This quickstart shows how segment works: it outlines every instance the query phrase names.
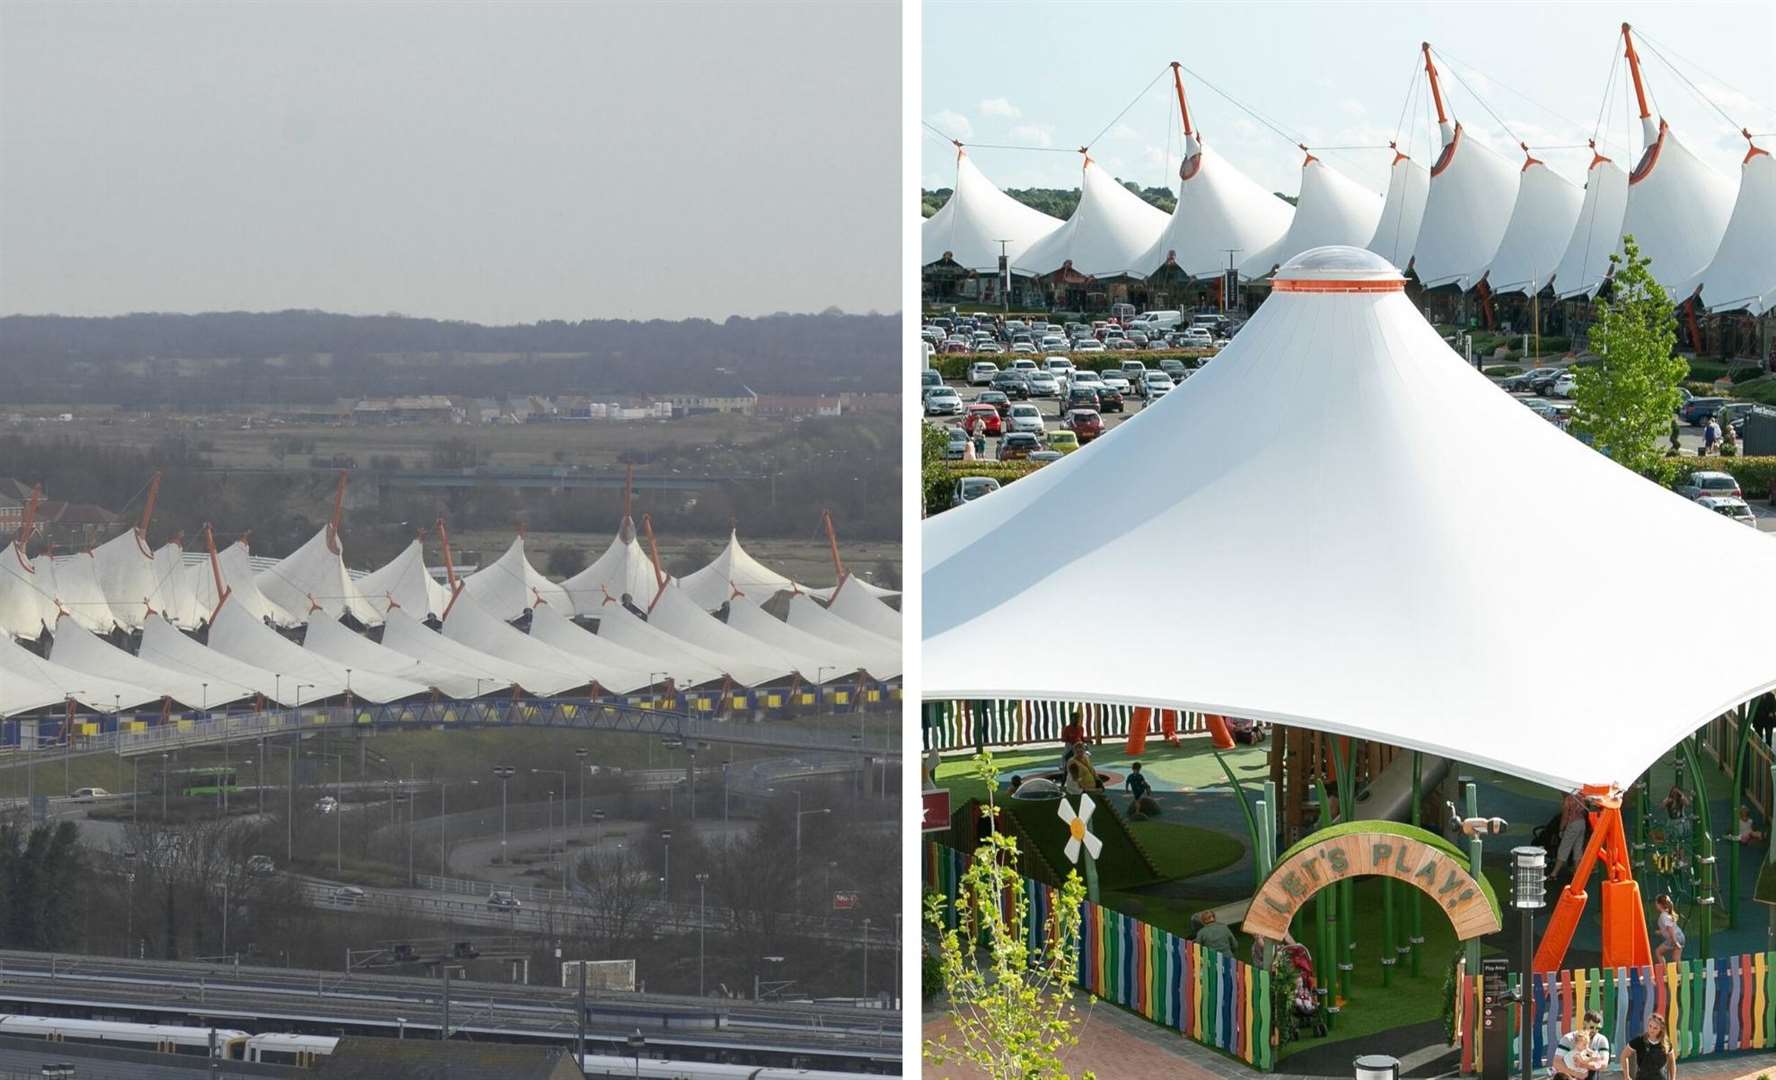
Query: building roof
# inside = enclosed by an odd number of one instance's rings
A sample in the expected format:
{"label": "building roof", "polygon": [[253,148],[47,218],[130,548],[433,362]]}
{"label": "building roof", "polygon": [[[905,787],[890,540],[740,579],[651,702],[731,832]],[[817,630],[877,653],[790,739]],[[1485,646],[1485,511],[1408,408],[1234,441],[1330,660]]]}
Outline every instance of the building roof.
{"label": "building roof", "polygon": [[1213,276],[1226,268],[1230,248],[1237,255],[1259,251],[1275,243],[1288,229],[1295,208],[1253,180],[1204,144],[1198,131],[1185,135],[1185,157],[1181,166],[1177,202],[1162,234],[1136,262],[1141,272],[1149,274],[1172,262],[1189,277]]}
{"label": "building roof", "polygon": [[957,179],[949,201],[921,225],[922,266],[938,262],[947,254],[964,269],[981,271],[996,270],[1002,248],[1014,266],[1033,242],[1062,225],[1062,221],[1017,201],[997,188],[973,163],[964,150],[957,149]]}
{"label": "building roof", "polygon": [[[1623,589],[1672,551],[1705,550],[1737,571],[1744,611],[1776,610],[1776,549],[1767,538],[1632,473],[1523,408],[1455,354],[1405,296],[1401,274],[1378,255],[1349,248],[1308,252],[1279,271],[1270,297],[1215,362],[1090,448],[924,523],[923,695],[933,699],[1018,698],[1129,704],[1264,719],[1421,750],[1569,790],[1588,783],[1627,786],[1682,738],[1721,713],[1776,687],[1776,654],[1758,634],[1720,635],[1702,667],[1669,664],[1669,645],[1644,627],[1693,625],[1694,601],[1680,590]],[[1103,565],[1142,567],[1139,586],[1121,591],[1103,632],[1074,636],[1063,652],[1029,648],[1027,630],[1100,587]],[[1490,554],[1527,535],[1549,550],[1585,550],[1562,565],[1558,598]],[[1128,663],[1132,653],[1166,658],[1163,663]],[[1597,521],[1608,519],[1609,540],[1597,543]]]}
{"label": "building roof", "polygon": [[1087,156],[1082,169],[1081,197],[1073,213],[1063,224],[1034,243],[1010,265],[1026,273],[1044,275],[1068,267],[1079,274],[1097,277],[1113,277],[1129,273],[1143,275],[1153,267],[1142,265],[1142,258],[1166,228],[1169,217],[1121,184],[1102,167]]}
{"label": "building roof", "polygon": [[[1755,146],[1743,163],[1739,192],[1721,244],[1707,267],[1698,275],[1695,285],[1701,287],[1701,300],[1710,311],[1746,310],[1758,316],[1776,307],[1776,158]],[[1685,295],[1692,287],[1687,284],[1679,288]]]}
{"label": "building roof", "polygon": [[1285,234],[1268,247],[1242,257],[1239,273],[1250,278],[1262,278],[1278,266],[1304,251],[1329,244],[1366,245],[1375,234],[1383,208],[1383,197],[1350,179],[1309,153],[1303,162],[1301,184],[1295,213]]}
{"label": "building roof", "polygon": [[416,1039],[379,1039],[349,1035],[340,1039],[331,1054],[321,1058],[311,1071],[328,1080],[386,1080],[392,1076],[408,1080],[580,1080],[581,1072],[566,1048],[528,1045]]}
{"label": "building roof", "polygon": [[1443,149],[1431,172],[1430,189],[1413,256],[1413,270],[1426,288],[1453,284],[1463,291],[1473,288],[1486,273],[1497,254],[1516,205],[1522,170],[1516,165],[1467,133],[1459,122],[1445,127]]}
{"label": "building roof", "polygon": [[1396,149],[1382,211],[1375,232],[1367,246],[1369,250],[1386,258],[1398,269],[1404,271],[1410,263],[1421,227],[1429,194],[1430,176],[1428,169]]}
{"label": "building roof", "polygon": [[1528,295],[1547,286],[1575,228],[1584,199],[1584,191],[1531,156],[1523,165],[1515,207],[1486,277],[1489,288],[1496,294],[1521,293]]}

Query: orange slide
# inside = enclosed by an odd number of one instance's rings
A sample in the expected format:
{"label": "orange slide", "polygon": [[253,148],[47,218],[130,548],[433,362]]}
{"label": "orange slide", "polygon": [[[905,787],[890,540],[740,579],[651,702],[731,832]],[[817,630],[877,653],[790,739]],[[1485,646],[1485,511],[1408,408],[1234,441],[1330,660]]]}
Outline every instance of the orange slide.
{"label": "orange slide", "polygon": [[1538,973],[1560,969],[1588,898],[1583,887],[1600,858],[1606,870],[1602,888],[1602,966],[1606,968],[1647,966],[1651,963],[1650,943],[1637,881],[1633,878],[1627,839],[1621,815],[1621,797],[1608,787],[1587,785],[1580,794],[1599,809],[1590,813],[1591,837],[1574,871],[1572,880],[1564,887],[1536,953],[1533,966]]}

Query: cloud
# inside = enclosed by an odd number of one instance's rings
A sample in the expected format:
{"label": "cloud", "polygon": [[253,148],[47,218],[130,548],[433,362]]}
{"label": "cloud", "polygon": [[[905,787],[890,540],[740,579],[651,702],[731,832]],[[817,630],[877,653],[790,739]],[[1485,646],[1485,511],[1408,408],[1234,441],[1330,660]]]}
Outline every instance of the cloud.
{"label": "cloud", "polygon": [[1362,102],[1354,98],[1345,98],[1340,102],[1340,106],[1345,113],[1352,116],[1361,116],[1366,112],[1366,108]]}
{"label": "cloud", "polygon": [[1118,121],[1106,133],[1104,138],[1117,141],[1138,141],[1141,137],[1137,131],[1125,123]]}
{"label": "cloud", "polygon": [[978,112],[984,116],[1002,117],[1008,119],[1019,119],[1022,115],[1021,110],[1003,97],[984,99],[978,104]]}
{"label": "cloud", "polygon": [[1052,130],[1052,126],[1032,123],[1025,123],[1014,126],[1010,133],[1013,138],[1019,141],[1042,147],[1052,147],[1054,144]]}
{"label": "cloud", "polygon": [[935,114],[931,122],[937,128],[953,138],[965,140],[971,137],[973,133],[972,125],[966,116],[952,110],[945,109]]}

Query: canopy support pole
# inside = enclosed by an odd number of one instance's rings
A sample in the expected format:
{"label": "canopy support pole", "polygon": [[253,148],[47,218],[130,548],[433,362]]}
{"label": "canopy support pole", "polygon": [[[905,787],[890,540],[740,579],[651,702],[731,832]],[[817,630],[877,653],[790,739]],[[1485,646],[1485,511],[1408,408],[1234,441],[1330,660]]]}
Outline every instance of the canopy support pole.
{"label": "canopy support pole", "polygon": [[162,477],[161,471],[156,470],[150,480],[142,516],[136,531],[137,544],[144,554],[151,557],[153,553],[147,542],[148,531],[157,500],[158,492]]}
{"label": "canopy support pole", "polygon": [[223,605],[231,594],[231,590],[225,585],[221,574],[211,526],[207,522],[204,526],[204,537],[218,596],[218,601],[210,616],[210,621],[213,625]]}
{"label": "canopy support pole", "polygon": [[[1424,944],[1422,923],[1421,890],[1411,889],[1409,895],[1411,907],[1409,941],[1410,961],[1410,973],[1414,978],[1420,975],[1422,945]],[[1410,822],[1414,827],[1422,827],[1422,753],[1413,750]]]}
{"label": "canopy support pole", "polygon": [[341,469],[339,474],[333,511],[328,524],[326,540],[329,550],[336,555],[341,553],[338,537],[338,530],[342,521],[343,505],[349,478],[349,470]]}
{"label": "canopy support pole", "polygon": [[1183,134],[1187,136],[1194,135],[1188,109],[1186,95],[1181,79],[1181,63],[1174,61],[1171,66],[1174,79],[1175,89],[1181,112]]}
{"label": "canopy support pole", "polygon": [[447,618],[464,586],[455,571],[445,520],[440,516],[436,521],[436,526],[440,539],[447,575],[447,579],[451,596],[439,618]]}
{"label": "canopy support pole", "polygon": [[821,514],[823,523],[827,536],[832,559],[835,569],[837,583],[828,601],[829,605],[846,582],[848,576],[839,553],[836,537],[836,532],[830,511],[823,508]]}
{"label": "canopy support pole", "polygon": [[652,563],[657,585],[657,592],[647,608],[650,613],[663,595],[667,583],[667,579],[661,568],[656,539],[651,524],[651,514],[643,514],[643,526],[648,539]]}

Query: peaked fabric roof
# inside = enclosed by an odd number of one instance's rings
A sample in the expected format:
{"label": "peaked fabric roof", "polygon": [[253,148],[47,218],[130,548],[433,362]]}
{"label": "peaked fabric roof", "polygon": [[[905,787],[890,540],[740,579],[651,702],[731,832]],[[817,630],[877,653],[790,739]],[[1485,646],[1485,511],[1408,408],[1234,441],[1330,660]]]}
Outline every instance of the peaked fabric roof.
{"label": "peaked fabric roof", "polygon": [[1168,216],[1122,185],[1101,166],[1087,157],[1082,168],[1081,200],[1068,220],[1030,246],[1011,266],[1029,273],[1045,275],[1069,266],[1078,273],[1096,277],[1113,277],[1124,274],[1145,274],[1149,269],[1141,260],[1167,226]]}
{"label": "peaked fabric roof", "polygon": [[337,550],[337,534],[330,524],[325,526],[294,552],[255,577],[256,584],[266,599],[292,613],[300,613],[302,622],[307,622],[311,607],[316,605],[330,620],[349,615],[365,626],[380,622],[380,610],[371,605],[347,573],[341,550]]}
{"label": "peaked fabric roof", "polygon": [[441,617],[450,600],[449,588],[432,577],[425,564],[423,544],[417,539],[386,565],[359,578],[353,583],[357,591],[378,615],[387,612],[391,601],[417,617]]}
{"label": "peaked fabric roof", "polygon": [[1532,157],[1522,167],[1516,205],[1485,280],[1495,294],[1522,293],[1526,295],[1547,286],[1574,230],[1585,195],[1583,190]]}
{"label": "peaked fabric roof", "polygon": [[470,649],[520,667],[524,677],[515,681],[533,694],[551,696],[590,684],[597,675],[587,663],[526,635],[499,618],[466,593],[456,599],[444,621],[443,636]]}
{"label": "peaked fabric roof", "polygon": [[1634,172],[1630,174],[1627,204],[1621,234],[1634,236],[1654,278],[1664,287],[1673,303],[1686,301],[1701,271],[1711,262],[1722,241],[1735,201],[1734,185],[1696,157],[1661,120],[1655,138],[1648,144]]}
{"label": "peaked fabric roof", "polygon": [[299,599],[300,606],[293,610],[271,600],[261,589],[258,575],[252,569],[250,552],[245,540],[238,540],[218,552],[214,568],[207,557],[183,564],[179,575],[169,577],[163,584],[162,594],[174,623],[188,629],[194,629],[210,619],[217,606],[216,571],[220,570],[223,584],[230,594],[226,605],[238,605],[256,620],[283,627],[294,627],[306,621],[309,605],[305,596]]}
{"label": "peaked fabric roof", "polygon": [[1553,273],[1554,290],[1557,296],[1564,298],[1580,295],[1594,295],[1610,272],[1609,257],[1618,249],[1628,196],[1628,173],[1611,160],[1595,154],[1588,171],[1580,212],[1570,237]]}
{"label": "peaked fabric roof", "polygon": [[682,689],[722,680],[731,674],[727,670],[729,660],[676,637],[654,626],[617,602],[610,602],[598,609],[598,635],[627,649],[650,657],[655,662],[655,673],[664,672]]}
{"label": "peaked fabric roof", "polygon": [[426,694],[427,687],[369,670],[360,670],[305,650],[230,601],[222,606],[208,630],[209,648],[266,671],[281,673],[285,680],[294,677],[302,682],[316,684],[305,700],[317,700],[349,691],[356,698],[380,704]]}
{"label": "peaked fabric roof", "polygon": [[464,594],[475,599],[487,612],[502,620],[512,620],[520,617],[540,600],[557,606],[570,615],[575,610],[573,603],[561,586],[551,581],[532,566],[526,557],[524,536],[517,536],[497,560],[462,579]]}
{"label": "peaked fabric roof", "polygon": [[1520,167],[1466,134],[1459,122],[1446,135],[1440,158],[1432,167],[1429,194],[1413,257],[1413,269],[1427,289],[1454,283],[1462,292],[1474,287],[1486,273],[1500,247],[1516,205],[1521,173]]}
{"label": "peaked fabric roof", "polygon": [[[787,677],[801,668],[802,658],[789,656],[724,624],[697,606],[680,591],[668,588],[662,594],[647,619],[650,626],[723,659],[725,672],[744,686],[757,686]],[[805,678],[812,680],[818,678],[814,672],[802,672]]]}
{"label": "peaked fabric roof", "polygon": [[[847,571],[845,575],[845,587],[849,589],[858,589],[871,596],[883,600],[901,595],[901,591],[878,586],[857,575]],[[800,592],[828,603],[839,585],[814,588],[800,585]]]}
{"label": "peaked fabric roof", "polygon": [[[1767,538],[1630,473],[1523,408],[1456,356],[1406,298],[1398,271],[1365,250],[1331,249],[1306,253],[1280,272],[1272,295],[1217,362],[1097,442],[993,494],[924,522],[924,695],[939,699],[1011,696],[1128,703],[1266,719],[1418,749],[1564,788],[1603,782],[1626,787],[1677,741],[1725,710],[1776,686],[1776,653],[1759,634],[1728,635],[1713,643],[1705,672],[1671,665],[1653,625],[1682,625],[1695,606],[1681,591],[1625,590],[1620,586],[1674,550],[1707,550],[1738,571],[1748,610],[1776,610],[1776,549]],[[1073,638],[1063,652],[1028,648],[1026,630],[1090,593],[1104,564],[1145,567],[1142,588],[1120,595],[1114,628]],[[1531,531],[1552,550],[1585,550],[1563,568],[1561,602],[1551,605],[1542,587],[1488,556]],[[1166,663],[1128,664],[1131,641]],[[1594,522],[1606,516],[1619,527],[1598,544]],[[1191,558],[1175,559],[1179,537],[1189,537]],[[1608,738],[1597,737],[1596,717],[1609,717]],[[1285,515],[1275,491],[1293,492]],[[1554,666],[1524,660],[1559,654]]]}
{"label": "peaked fabric roof", "polygon": [[654,564],[640,543],[632,519],[625,517],[607,550],[590,565],[559,586],[570,602],[560,610],[562,614],[571,616],[579,612],[594,613],[608,599],[620,600],[626,594],[639,607],[646,608],[660,588]]}
{"label": "peaked fabric roof", "polygon": [[872,633],[897,643],[901,640],[901,617],[899,612],[867,593],[853,588],[848,578],[837,590],[828,604],[828,610],[843,619]]}
{"label": "peaked fabric roof", "polygon": [[790,597],[786,621],[789,626],[815,637],[842,645],[857,654],[866,670],[879,679],[889,679],[903,674],[900,643],[871,632],[834,614],[806,595]]}
{"label": "peaked fabric roof", "polygon": [[1382,256],[1403,272],[1410,263],[1422,222],[1429,192],[1430,176],[1428,169],[1396,150],[1382,212],[1374,234],[1367,246],[1369,250]]}
{"label": "peaked fabric roof", "polygon": [[293,674],[270,671],[212,649],[180,630],[164,616],[157,614],[145,623],[137,650],[138,657],[165,669],[199,680],[217,678],[255,691],[267,700],[286,707],[299,704],[303,700],[317,700],[313,688],[302,685],[306,680]]}
{"label": "peaked fabric roof", "polygon": [[1329,244],[1364,245],[1375,235],[1383,207],[1383,197],[1350,179],[1310,154],[1303,162],[1301,183],[1295,214],[1286,233],[1272,245],[1249,256],[1242,262],[1240,272],[1247,277],[1260,278],[1303,251]]}
{"label": "peaked fabric roof", "polygon": [[0,716],[53,704],[60,705],[70,696],[86,707],[102,712],[128,709],[161,700],[161,691],[122,680],[76,670],[39,656],[13,641],[0,636]]}
{"label": "peaked fabric roof", "polygon": [[833,640],[819,637],[792,626],[768,613],[751,599],[742,597],[731,602],[726,623],[728,627],[786,655],[801,657],[797,668],[809,681],[824,682],[868,668],[868,662],[861,653]]}
{"label": "peaked fabric roof", "polygon": [[973,163],[964,150],[957,153],[957,176],[952,197],[931,217],[921,222],[922,266],[938,262],[947,253],[964,268],[979,271],[996,271],[1002,247],[1000,240],[1008,241],[1003,247],[1013,266],[1033,243],[1062,224],[1061,220],[1031,208],[1003,193]]}
{"label": "peaked fabric roof", "polygon": [[382,645],[332,619],[316,616],[309,620],[304,633],[303,648],[353,671],[355,690],[357,672],[372,672],[437,691],[446,696],[459,700],[475,698],[486,686],[456,667],[440,665],[405,655]]}
{"label": "peaked fabric roof", "polygon": [[[1710,311],[1746,310],[1757,316],[1776,308],[1776,158],[1757,148],[1743,162],[1739,191],[1720,246],[1708,266],[1698,276],[1694,284],[1702,289],[1701,300]],[[1686,294],[1694,289],[1688,282],[1679,288]]]}
{"label": "peaked fabric roof", "polygon": [[761,603],[781,591],[790,591],[798,588],[794,582],[759,562],[741,547],[736,531],[731,531],[729,543],[709,564],[679,579],[677,589],[703,610],[710,611],[718,608],[737,593]]}
{"label": "peaked fabric roof", "polygon": [[550,606],[544,605],[534,610],[528,632],[531,637],[580,660],[598,674],[598,684],[607,691],[622,694],[652,685],[657,668],[652,657],[637,653],[580,627]]}
{"label": "peaked fabric roof", "polygon": [[35,641],[55,621],[57,613],[46,586],[15,543],[7,543],[0,551],[0,633]]}
{"label": "peaked fabric roof", "polygon": [[108,633],[118,624],[98,582],[96,560],[89,551],[73,555],[54,557],[42,554],[32,561],[38,583],[52,599],[52,607],[59,605],[89,630],[102,634]]}
{"label": "peaked fabric roof", "polygon": [[420,622],[402,608],[395,608],[386,613],[381,642],[385,647],[437,666],[448,667],[475,681],[477,693],[482,695],[500,692],[515,684],[534,694],[545,695],[554,691],[561,676],[513,663],[458,643]]}
{"label": "peaked fabric roof", "polygon": [[172,699],[189,708],[216,707],[251,698],[254,690],[218,674],[177,671],[128,653],[95,636],[64,615],[56,624],[50,659],[91,679],[103,678],[123,681]]}
{"label": "peaked fabric roof", "polygon": [[1135,263],[1141,272],[1150,274],[1172,261],[1190,277],[1212,276],[1226,269],[1229,248],[1246,255],[1267,248],[1285,235],[1295,211],[1289,204],[1253,180],[1200,141],[1198,133],[1190,133],[1185,138],[1186,155],[1180,169],[1177,204],[1160,236]]}
{"label": "peaked fabric roof", "polygon": [[160,582],[167,574],[177,572],[177,554],[169,564],[157,565],[155,552],[145,547],[135,530],[131,529],[97,546],[93,552],[99,585],[113,614],[124,627],[132,629],[141,627],[149,610],[162,611],[165,607],[160,594]]}

